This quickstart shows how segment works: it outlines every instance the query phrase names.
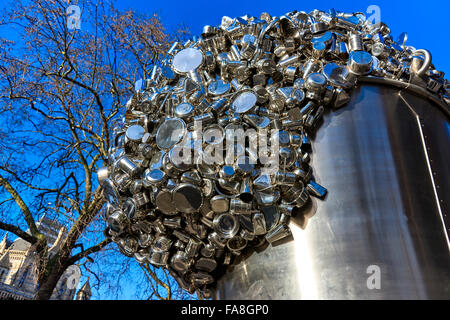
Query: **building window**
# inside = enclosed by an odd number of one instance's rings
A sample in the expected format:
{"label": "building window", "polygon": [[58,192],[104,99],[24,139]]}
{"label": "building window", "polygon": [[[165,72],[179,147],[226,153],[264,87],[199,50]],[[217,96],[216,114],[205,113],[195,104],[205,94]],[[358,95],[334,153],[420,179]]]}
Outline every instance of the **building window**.
{"label": "building window", "polygon": [[3,279],[2,281],[6,282],[7,279],[9,275],[10,271],[8,270],[4,270],[4,273],[2,277]]}
{"label": "building window", "polygon": [[16,285],[14,284],[16,283],[19,271],[17,269],[15,273],[14,272],[14,277],[12,281],[12,284]]}

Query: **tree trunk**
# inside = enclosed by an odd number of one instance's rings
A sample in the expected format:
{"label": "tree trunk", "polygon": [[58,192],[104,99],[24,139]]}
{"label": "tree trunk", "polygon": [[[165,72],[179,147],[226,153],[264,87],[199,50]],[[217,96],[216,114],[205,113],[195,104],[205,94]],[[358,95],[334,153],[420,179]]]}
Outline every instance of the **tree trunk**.
{"label": "tree trunk", "polygon": [[37,293],[35,297],[35,300],[49,300],[58,282],[64,271],[64,270],[60,269],[52,271],[49,276],[43,281],[39,284],[38,292]]}

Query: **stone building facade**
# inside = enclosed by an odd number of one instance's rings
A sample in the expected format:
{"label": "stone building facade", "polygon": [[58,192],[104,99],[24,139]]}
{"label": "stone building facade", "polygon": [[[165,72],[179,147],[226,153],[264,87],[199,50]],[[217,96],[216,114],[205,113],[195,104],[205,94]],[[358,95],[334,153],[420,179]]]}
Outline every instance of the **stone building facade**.
{"label": "stone building facade", "polygon": [[[0,299],[27,300],[33,299],[38,289],[36,254],[32,245],[24,240],[19,238],[12,242],[8,241],[6,234],[0,244]],[[67,229],[56,221],[50,219],[44,215],[36,224],[39,231],[45,235],[47,239],[49,247],[48,252],[50,257],[56,254],[60,248],[64,239],[67,234]],[[67,270],[60,279],[51,297],[54,300],[73,300],[76,288],[67,281],[77,281],[80,279],[73,279],[72,273],[79,270],[77,266],[71,266],[71,270]],[[90,289],[88,280],[83,287],[83,292],[88,292],[88,295],[84,294],[83,297],[90,296]]]}

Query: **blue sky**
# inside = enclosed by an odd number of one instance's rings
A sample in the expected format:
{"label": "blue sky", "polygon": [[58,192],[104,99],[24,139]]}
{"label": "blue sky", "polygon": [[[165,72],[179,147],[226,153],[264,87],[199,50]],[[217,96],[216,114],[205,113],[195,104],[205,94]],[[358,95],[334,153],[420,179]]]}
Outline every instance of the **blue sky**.
{"label": "blue sky", "polygon": [[216,25],[220,23],[222,16],[226,15],[232,17],[248,14],[258,17],[263,12],[278,16],[290,11],[296,10],[309,12],[315,9],[326,11],[331,8],[341,11],[352,12],[366,12],[369,5],[378,5],[381,10],[381,20],[390,27],[394,40],[403,30],[409,34],[407,44],[411,45],[418,49],[427,49],[433,54],[433,62],[438,70],[450,73],[450,62],[447,56],[447,52],[450,48],[447,34],[449,23],[448,13],[450,9],[450,0],[412,0],[404,1],[390,0],[386,1],[366,0],[354,1],[342,0],[338,1],[322,0],[309,1],[277,0],[241,1],[231,0],[221,2],[208,0],[195,1],[177,0],[164,1],[146,0],[116,0],[119,8],[130,8],[149,13],[157,13],[168,30],[175,28],[182,23],[188,27],[193,35],[199,35],[204,25]]}

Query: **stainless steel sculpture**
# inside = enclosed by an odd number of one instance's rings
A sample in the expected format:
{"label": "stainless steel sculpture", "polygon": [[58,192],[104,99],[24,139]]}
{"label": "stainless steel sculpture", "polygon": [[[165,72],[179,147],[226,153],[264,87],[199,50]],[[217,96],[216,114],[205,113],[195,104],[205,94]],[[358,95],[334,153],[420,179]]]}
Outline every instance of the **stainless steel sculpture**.
{"label": "stainless steel sculpture", "polygon": [[[98,176],[108,203],[106,236],[111,237],[123,254],[134,258],[139,262],[167,268],[182,288],[209,298],[217,287],[218,298],[449,298],[450,266],[447,212],[449,191],[448,146],[449,84],[431,63],[431,53],[405,45],[405,33],[394,41],[386,24],[372,24],[361,14],[315,11],[308,13],[294,11],[278,18],[263,13],[260,18],[246,16],[233,19],[225,16],[218,27],[205,26],[201,38],[174,44],[161,64],[154,67],[151,78],[136,82],[136,92],[128,103],[123,127],[117,129],[108,167],[100,170]],[[369,271],[379,278],[373,288]]]}
{"label": "stainless steel sculpture", "polygon": [[[238,263],[218,281],[217,298],[226,299],[450,299],[450,260],[448,236],[448,218],[450,182],[448,160],[450,156],[448,118],[439,106],[414,92],[395,88],[391,83],[381,84],[366,83],[362,79],[361,86],[353,90],[351,100],[345,108],[325,115],[323,124],[314,139],[312,163],[317,180],[327,185],[330,191],[325,201],[312,201],[304,211],[305,217],[291,218],[291,226],[294,240],[259,252],[254,252],[246,259]],[[375,272],[380,272],[379,289],[370,287],[370,278]]]}

